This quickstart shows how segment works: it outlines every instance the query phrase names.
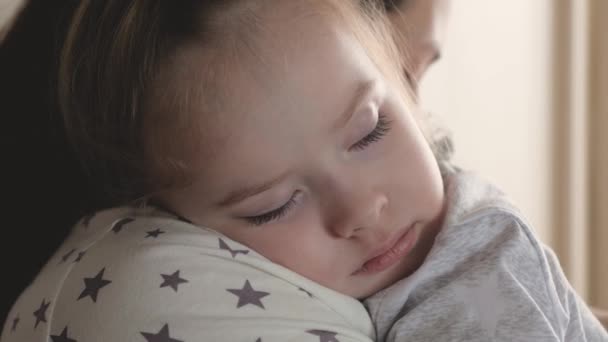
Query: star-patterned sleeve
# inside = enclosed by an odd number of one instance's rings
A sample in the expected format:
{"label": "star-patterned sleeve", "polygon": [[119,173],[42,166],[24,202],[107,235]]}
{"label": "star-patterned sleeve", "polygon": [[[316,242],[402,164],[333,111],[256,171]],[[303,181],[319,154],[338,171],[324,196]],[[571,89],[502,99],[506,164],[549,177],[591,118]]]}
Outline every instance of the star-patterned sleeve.
{"label": "star-patterned sleeve", "polygon": [[374,330],[364,307],[357,300],[338,294],[269,261],[248,248],[214,232],[168,217],[139,216],[131,214],[127,217],[114,217],[101,233],[97,228],[104,217],[85,218],[16,303],[4,325],[1,342],[26,341],[78,342],[103,341],[174,342],[207,341],[240,341],[263,342],[283,341],[320,342],[368,342],[374,340]]}

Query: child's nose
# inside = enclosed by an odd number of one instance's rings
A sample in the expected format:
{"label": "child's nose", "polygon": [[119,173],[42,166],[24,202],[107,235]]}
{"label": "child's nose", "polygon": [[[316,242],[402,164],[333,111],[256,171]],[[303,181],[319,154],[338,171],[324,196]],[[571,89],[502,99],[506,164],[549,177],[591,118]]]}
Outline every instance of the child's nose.
{"label": "child's nose", "polygon": [[374,230],[378,228],[382,221],[382,217],[388,205],[388,198],[383,194],[372,194],[365,196],[357,196],[351,193],[348,198],[344,199],[342,209],[338,210],[339,215],[333,223],[331,229],[336,236],[344,238],[350,238],[369,230]]}

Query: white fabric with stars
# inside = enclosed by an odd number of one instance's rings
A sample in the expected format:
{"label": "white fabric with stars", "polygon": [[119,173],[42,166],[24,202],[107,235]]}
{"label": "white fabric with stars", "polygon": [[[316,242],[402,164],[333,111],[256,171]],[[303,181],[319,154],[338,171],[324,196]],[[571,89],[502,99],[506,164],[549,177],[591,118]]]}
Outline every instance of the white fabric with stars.
{"label": "white fabric with stars", "polygon": [[142,209],[120,208],[99,212],[80,221],[34,281],[16,301],[4,325],[0,342],[94,342],[98,341],[179,342],[210,341],[293,342],[368,342],[374,340],[374,331],[369,316],[360,302],[319,285],[269,261],[252,250],[217,233],[179,220],[169,214],[152,207]]}

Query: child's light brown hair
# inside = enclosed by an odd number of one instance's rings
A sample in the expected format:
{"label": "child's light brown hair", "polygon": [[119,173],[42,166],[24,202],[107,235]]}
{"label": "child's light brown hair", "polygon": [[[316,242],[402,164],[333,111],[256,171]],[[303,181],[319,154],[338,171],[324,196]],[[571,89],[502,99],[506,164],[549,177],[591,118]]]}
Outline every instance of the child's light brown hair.
{"label": "child's light brown hair", "polygon": [[[204,133],[196,119],[208,111],[220,111],[224,90],[221,86],[229,73],[231,63],[245,63],[255,56],[255,32],[264,24],[260,20],[262,12],[270,10],[284,0],[107,0],[101,1],[83,0],[75,13],[63,50],[59,73],[59,96],[67,132],[87,173],[113,205],[122,205],[149,198],[166,189],[188,184],[196,170],[191,169],[186,156],[195,151]],[[342,25],[352,32],[387,79],[399,88],[408,103],[409,91],[403,78],[403,69],[383,7],[375,1],[335,0],[300,0],[302,9]],[[182,79],[190,71],[177,69],[176,61],[180,51],[194,46],[208,53],[208,64],[201,70],[191,70],[190,83]],[[195,100],[206,105],[194,111],[191,105]]]}

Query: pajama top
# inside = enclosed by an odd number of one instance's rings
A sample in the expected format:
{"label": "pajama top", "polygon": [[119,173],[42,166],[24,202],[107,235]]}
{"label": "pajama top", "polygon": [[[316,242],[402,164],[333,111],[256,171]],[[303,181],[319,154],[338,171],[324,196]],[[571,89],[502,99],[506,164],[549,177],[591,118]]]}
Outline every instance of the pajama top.
{"label": "pajama top", "polygon": [[450,177],[447,190],[448,206],[444,224],[422,266],[411,275],[366,299],[365,304],[369,311],[377,331],[377,340],[390,342],[447,341],[608,342],[608,334],[569,284],[554,253],[537,238],[529,223],[499,190],[472,173],[459,171]]}

